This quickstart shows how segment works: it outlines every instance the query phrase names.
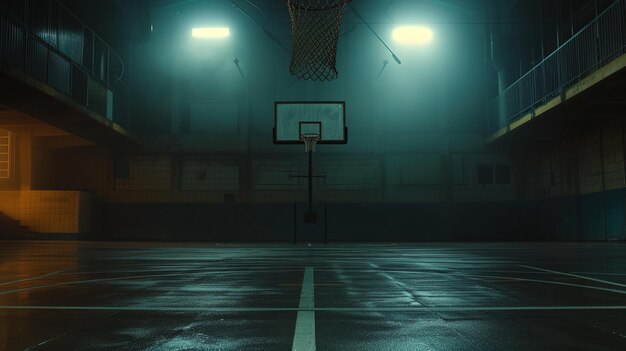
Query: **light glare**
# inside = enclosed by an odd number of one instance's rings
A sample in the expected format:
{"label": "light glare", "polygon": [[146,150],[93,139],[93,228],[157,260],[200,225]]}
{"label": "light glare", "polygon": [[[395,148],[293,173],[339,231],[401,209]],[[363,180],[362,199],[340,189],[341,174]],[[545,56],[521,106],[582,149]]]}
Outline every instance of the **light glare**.
{"label": "light glare", "polygon": [[428,43],[432,41],[434,36],[433,32],[430,28],[418,26],[407,26],[403,27],[399,27],[393,31],[393,37],[395,41],[402,44],[413,45],[423,45]]}
{"label": "light glare", "polygon": [[230,29],[226,27],[204,27],[202,28],[194,28],[192,31],[192,36],[196,38],[203,39],[219,39],[226,38],[230,36]]}

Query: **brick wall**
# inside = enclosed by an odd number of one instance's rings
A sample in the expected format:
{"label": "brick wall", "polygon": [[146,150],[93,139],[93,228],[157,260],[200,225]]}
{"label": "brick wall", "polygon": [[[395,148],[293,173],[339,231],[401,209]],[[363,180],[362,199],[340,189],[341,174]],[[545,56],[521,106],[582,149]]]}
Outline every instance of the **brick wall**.
{"label": "brick wall", "polygon": [[581,135],[571,136],[544,149],[538,153],[529,153],[523,162],[524,174],[524,193],[530,199],[547,198],[555,198],[573,195],[581,195],[599,193],[603,191],[622,189],[626,186],[626,164],[624,156],[625,145],[624,140],[624,124],[620,121],[612,121],[585,132]]}

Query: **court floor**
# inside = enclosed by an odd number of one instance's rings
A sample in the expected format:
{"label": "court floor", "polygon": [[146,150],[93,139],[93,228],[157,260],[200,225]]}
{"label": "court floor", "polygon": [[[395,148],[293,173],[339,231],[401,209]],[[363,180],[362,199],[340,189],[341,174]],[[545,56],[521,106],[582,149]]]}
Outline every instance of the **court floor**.
{"label": "court floor", "polygon": [[0,350],[395,350],[626,350],[626,244],[513,243],[497,244],[353,244],[320,246],[134,243],[56,242],[0,242]]}

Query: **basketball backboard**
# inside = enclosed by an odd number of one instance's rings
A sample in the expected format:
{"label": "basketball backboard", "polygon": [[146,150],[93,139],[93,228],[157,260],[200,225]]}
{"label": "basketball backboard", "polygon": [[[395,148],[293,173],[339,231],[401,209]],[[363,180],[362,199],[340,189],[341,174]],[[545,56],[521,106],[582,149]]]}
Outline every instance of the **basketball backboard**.
{"label": "basketball backboard", "polygon": [[303,144],[302,136],[309,134],[318,134],[320,138],[317,144],[346,144],[348,139],[346,123],[346,115],[345,102],[339,101],[335,102],[275,102],[275,109],[274,144]]}

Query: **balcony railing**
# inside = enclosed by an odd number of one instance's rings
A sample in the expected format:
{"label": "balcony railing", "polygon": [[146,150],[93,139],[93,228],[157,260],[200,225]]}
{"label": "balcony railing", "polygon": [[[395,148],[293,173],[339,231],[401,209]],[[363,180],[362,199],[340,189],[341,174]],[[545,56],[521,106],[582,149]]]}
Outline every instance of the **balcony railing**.
{"label": "balcony railing", "polygon": [[124,62],[119,54],[105,42],[68,9],[56,0],[1,0],[0,5],[0,63],[17,68],[69,97],[78,104],[99,115],[123,125],[128,115],[128,89],[124,79]]}
{"label": "balcony railing", "polygon": [[11,177],[12,173],[12,144],[12,137],[11,133],[5,130],[0,129],[0,179],[7,179]]}
{"label": "balcony railing", "polygon": [[512,122],[531,112],[534,108],[543,104],[560,95],[564,90],[625,52],[626,46],[626,0],[618,0],[536,66],[500,94],[491,104],[491,115],[489,128],[492,132],[500,128],[504,128]]}

